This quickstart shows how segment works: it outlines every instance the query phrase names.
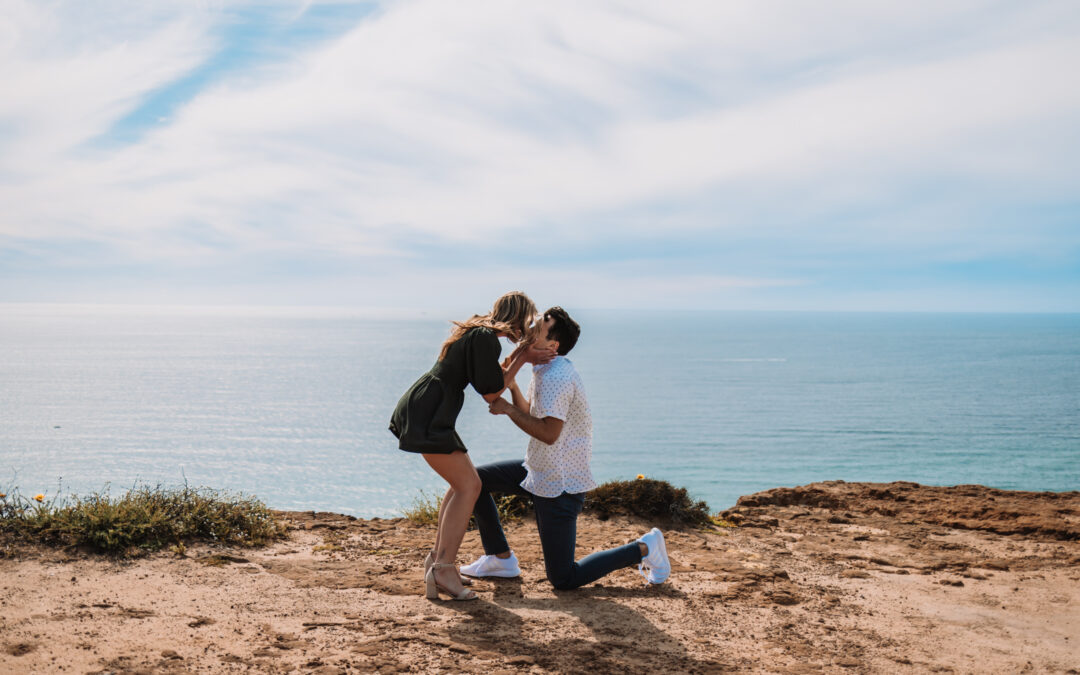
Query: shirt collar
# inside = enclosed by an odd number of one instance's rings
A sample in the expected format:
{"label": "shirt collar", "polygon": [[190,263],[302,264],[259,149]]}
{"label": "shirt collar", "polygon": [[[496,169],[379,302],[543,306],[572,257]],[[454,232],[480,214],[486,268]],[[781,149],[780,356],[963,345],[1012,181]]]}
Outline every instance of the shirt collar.
{"label": "shirt collar", "polygon": [[561,360],[565,359],[565,357],[561,355],[556,355],[552,360],[545,364],[537,364],[533,365],[533,372],[542,372],[547,369],[551,367],[557,363]]}

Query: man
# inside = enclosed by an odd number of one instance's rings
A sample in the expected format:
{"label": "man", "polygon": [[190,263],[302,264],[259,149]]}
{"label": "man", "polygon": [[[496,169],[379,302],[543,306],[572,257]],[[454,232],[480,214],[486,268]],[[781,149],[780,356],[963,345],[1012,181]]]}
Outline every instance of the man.
{"label": "man", "polygon": [[592,431],[591,415],[580,376],[567,356],[578,340],[581,328],[560,306],[546,311],[535,347],[555,349],[557,356],[547,364],[534,364],[528,399],[514,383],[510,388],[513,403],[499,397],[490,404],[491,414],[505,414],[530,437],[525,459],[492,463],[476,468],[483,486],[473,512],[486,554],[460,571],[474,577],[519,577],[520,567],[505,538],[491,492],[521,494],[532,498],[548,579],[557,590],[574,589],[598,579],[617,569],[637,565],[650,584],[665,582],[671,570],[662,533],[656,527],[633,543],[595,553],[575,563],[576,521],[583,507],[586,492],[595,487],[590,470]]}

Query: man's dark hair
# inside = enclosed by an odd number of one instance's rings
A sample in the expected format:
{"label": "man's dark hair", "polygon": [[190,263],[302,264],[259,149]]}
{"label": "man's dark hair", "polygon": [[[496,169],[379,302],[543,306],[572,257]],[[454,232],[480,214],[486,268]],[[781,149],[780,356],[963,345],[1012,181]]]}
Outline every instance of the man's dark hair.
{"label": "man's dark hair", "polygon": [[566,355],[575,346],[580,334],[580,327],[563,308],[557,306],[549,309],[544,313],[544,320],[554,319],[547,338],[558,341],[559,346],[557,351],[559,355]]}

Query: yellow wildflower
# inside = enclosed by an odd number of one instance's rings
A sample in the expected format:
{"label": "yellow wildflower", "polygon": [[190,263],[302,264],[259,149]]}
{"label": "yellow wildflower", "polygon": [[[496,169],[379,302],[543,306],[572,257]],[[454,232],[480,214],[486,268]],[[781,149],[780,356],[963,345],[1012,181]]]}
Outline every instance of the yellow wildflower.
{"label": "yellow wildflower", "polygon": [[43,494],[36,494],[34,498],[36,501],[41,502],[45,499]]}
{"label": "yellow wildflower", "polygon": [[642,474],[638,474],[636,478],[639,480],[641,480],[645,478],[646,477]]}

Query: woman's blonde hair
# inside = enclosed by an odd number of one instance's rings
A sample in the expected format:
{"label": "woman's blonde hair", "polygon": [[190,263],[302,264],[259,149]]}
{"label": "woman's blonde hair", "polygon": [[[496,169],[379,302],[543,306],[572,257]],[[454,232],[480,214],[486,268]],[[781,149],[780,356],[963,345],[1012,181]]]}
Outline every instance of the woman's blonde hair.
{"label": "woman's blonde hair", "polygon": [[537,311],[533,302],[521,291],[512,291],[503,295],[496,300],[491,311],[485,315],[474,315],[465,321],[453,321],[454,327],[448,339],[443,343],[438,359],[441,361],[446,355],[451,345],[459,339],[469,330],[476,327],[485,327],[501,333],[506,333],[512,341],[517,342],[529,335],[534,326]]}

